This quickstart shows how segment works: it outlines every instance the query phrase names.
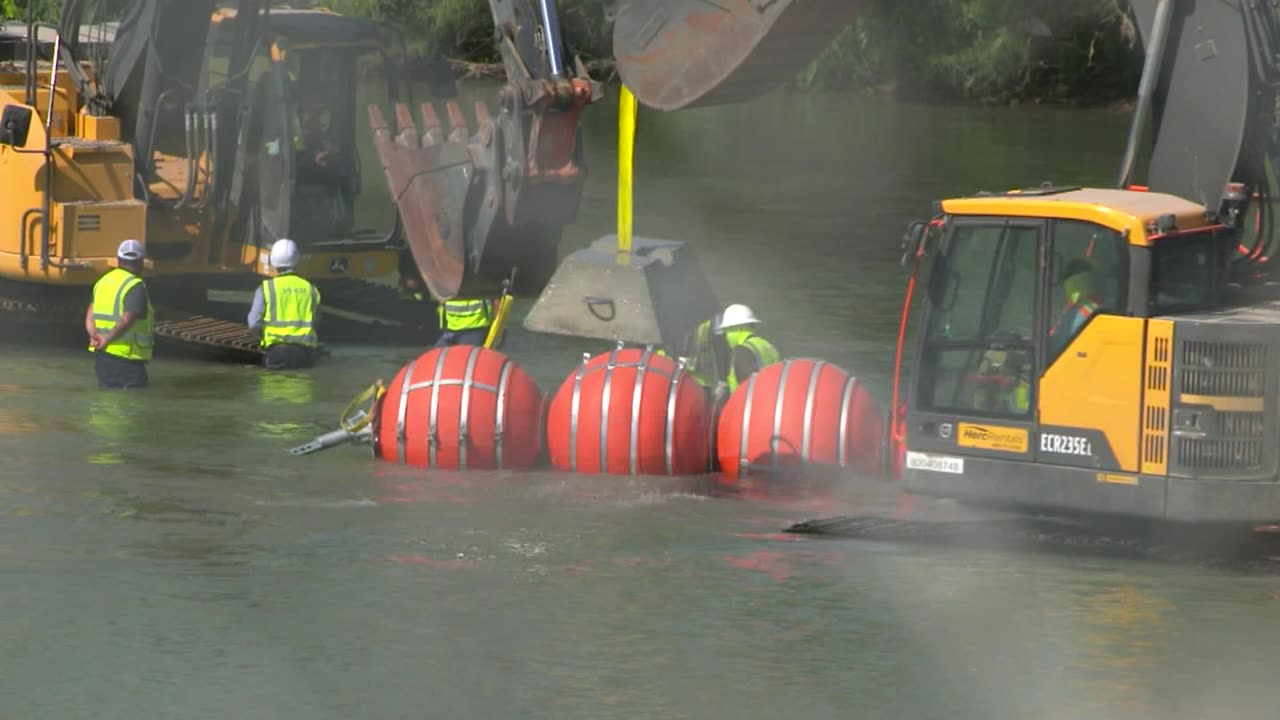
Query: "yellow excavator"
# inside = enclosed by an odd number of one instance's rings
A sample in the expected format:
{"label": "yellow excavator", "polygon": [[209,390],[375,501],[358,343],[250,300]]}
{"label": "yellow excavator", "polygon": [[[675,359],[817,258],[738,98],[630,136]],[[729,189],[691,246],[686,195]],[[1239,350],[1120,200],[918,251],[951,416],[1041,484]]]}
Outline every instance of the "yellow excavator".
{"label": "yellow excavator", "polygon": [[0,32],[0,61],[0,181],[6,189],[0,207],[0,249],[0,321],[76,333],[91,284],[114,263],[114,247],[126,237],[144,241],[148,254],[147,278],[156,305],[159,342],[252,355],[257,341],[243,325],[252,288],[268,273],[267,250],[278,237],[294,238],[304,252],[300,272],[317,283],[325,301],[321,332],[325,341],[428,343],[434,336],[434,324],[414,322],[415,316],[435,314],[433,305],[401,300],[394,283],[403,248],[394,204],[380,191],[366,192],[361,170],[356,96],[368,74],[387,79],[387,94],[394,99],[399,90],[386,32],[372,23],[315,8],[282,7],[264,0],[167,2],[132,0],[116,15],[106,15],[107,2],[67,0],[58,23],[10,22]]}

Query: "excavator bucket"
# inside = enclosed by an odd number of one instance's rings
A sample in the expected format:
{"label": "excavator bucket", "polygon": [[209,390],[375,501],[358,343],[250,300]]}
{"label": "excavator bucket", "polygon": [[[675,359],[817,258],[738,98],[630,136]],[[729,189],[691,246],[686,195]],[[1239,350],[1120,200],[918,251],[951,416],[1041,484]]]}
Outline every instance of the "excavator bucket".
{"label": "excavator bucket", "polygon": [[425,103],[422,108],[422,127],[420,132],[407,105],[396,106],[397,131],[393,133],[377,105],[368,106],[375,148],[397,208],[409,249],[428,287],[435,297],[445,299],[456,297],[461,287],[465,271],[464,212],[467,192],[474,169],[470,153],[465,144],[467,129],[460,110],[451,101],[448,114],[455,125],[447,138],[433,108]]}
{"label": "excavator bucket", "polygon": [[614,52],[622,79],[643,105],[666,111],[735,102],[759,96],[783,84],[812,62],[865,7],[865,0],[639,0],[619,0],[614,29]]}

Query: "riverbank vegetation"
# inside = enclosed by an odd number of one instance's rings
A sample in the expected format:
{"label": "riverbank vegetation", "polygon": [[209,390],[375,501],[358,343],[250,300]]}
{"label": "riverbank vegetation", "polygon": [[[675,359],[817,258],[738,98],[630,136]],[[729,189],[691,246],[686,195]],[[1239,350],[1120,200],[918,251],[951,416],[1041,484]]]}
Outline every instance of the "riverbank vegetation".
{"label": "riverbank vegetation", "polygon": [[[1124,0],[969,0],[868,0],[868,10],[793,81],[798,88],[886,93],[903,99],[995,103],[1019,101],[1099,105],[1129,98],[1135,93],[1141,61],[1141,45]],[[462,68],[497,62],[487,1],[480,0],[330,0],[333,10],[372,17],[400,30],[407,47],[416,54],[449,58]],[[565,38],[587,60],[606,61],[610,56],[609,0],[558,0]],[[607,62],[593,64],[607,74]]]}

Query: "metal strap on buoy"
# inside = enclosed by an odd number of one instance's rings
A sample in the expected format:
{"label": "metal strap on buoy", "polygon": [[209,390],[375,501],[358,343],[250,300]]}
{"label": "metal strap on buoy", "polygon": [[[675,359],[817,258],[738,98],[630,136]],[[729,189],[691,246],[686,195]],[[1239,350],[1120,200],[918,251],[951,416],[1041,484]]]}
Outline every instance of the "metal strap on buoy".
{"label": "metal strap on buoy", "polygon": [[589,356],[584,354],[583,362],[574,373],[574,386],[571,401],[570,436],[570,472],[576,472],[577,468],[576,464],[577,454],[578,424],[580,405],[580,396],[581,382],[586,371]]}
{"label": "metal strap on buoy", "polygon": [[632,368],[637,369],[637,378],[633,390],[630,440],[631,444],[629,466],[632,473],[638,471],[638,428],[639,408],[643,379],[646,373],[663,377],[671,381],[668,403],[667,454],[666,463],[669,473],[673,463],[673,419],[675,391],[674,387],[685,372],[683,363],[679,364],[675,373],[671,374],[662,369],[651,366],[647,362],[654,356],[647,347],[638,362],[617,362],[617,354],[624,347],[618,347],[611,352],[605,364],[589,367],[590,356],[584,357],[584,361],[575,371],[573,389],[570,404],[570,437],[569,472],[577,472],[577,451],[582,382],[587,373],[603,369],[606,374],[602,384],[600,428],[600,473],[607,473],[608,447],[608,418],[611,396],[612,373],[615,369]]}
{"label": "metal strap on buoy", "polygon": [[402,382],[399,401],[399,406],[397,410],[397,457],[400,464],[406,464],[405,431],[405,419],[407,407],[407,397],[411,387],[411,381],[417,358],[415,358],[407,367]]}
{"label": "metal strap on buoy", "polygon": [[755,386],[759,373],[753,373],[748,379],[746,395],[744,399],[743,419],[740,438],[739,455],[739,477],[745,476],[748,471],[748,448],[747,444],[752,414],[751,410],[753,403]]}
{"label": "metal strap on buoy", "polygon": [[474,381],[475,368],[483,350],[478,346],[468,346],[468,356],[463,379],[441,379],[446,356],[450,350],[460,346],[443,347],[437,358],[435,371],[432,380],[415,383],[411,381],[416,359],[407,366],[404,382],[401,387],[397,427],[397,456],[401,464],[406,464],[406,449],[405,418],[409,393],[419,390],[431,388],[432,394],[429,406],[428,427],[428,439],[429,467],[437,466],[439,394],[440,389],[452,386],[461,386],[463,394],[459,406],[459,469],[465,469],[467,464],[467,450],[470,429],[468,424],[472,390],[479,390],[495,393],[497,400],[495,427],[495,447],[497,467],[503,468],[503,437],[508,389],[511,375],[515,366],[510,360],[504,360],[497,386]]}
{"label": "metal strap on buoy", "polygon": [[632,475],[636,474],[638,469],[638,455],[637,451],[639,423],[637,421],[640,415],[644,378],[647,363],[652,351],[647,345],[639,360],[640,366],[637,370],[633,388],[631,412],[631,424],[629,442],[629,470]]}
{"label": "metal strap on buoy", "polygon": [[503,437],[504,433],[507,391],[509,380],[514,365],[509,359],[505,359],[500,374],[496,404],[495,432],[494,436],[496,468],[503,469]]}
{"label": "metal strap on buoy", "polygon": [[[665,469],[668,476],[675,475],[673,466],[675,411],[678,398],[680,383],[688,378],[685,362],[682,358],[677,363],[676,373],[669,385],[666,412],[666,421],[664,441],[664,446]],[[633,458],[635,452],[633,446]]]}
{"label": "metal strap on buoy", "polygon": [[611,395],[611,387],[612,373],[616,363],[618,351],[623,348],[620,342],[611,352],[605,366],[605,375],[603,381],[602,393],[600,405],[601,416],[600,421],[600,472],[607,473],[608,469],[608,426]]}
{"label": "metal strap on buoy", "polygon": [[439,394],[438,389],[440,385],[443,366],[446,358],[452,347],[445,347],[438,356],[432,383],[432,391],[429,409],[429,420],[427,437],[429,466],[435,467],[437,460],[437,447],[438,443],[437,432],[437,419]]}
{"label": "metal strap on buoy", "polygon": [[849,412],[854,390],[858,383],[857,378],[850,376],[846,382],[843,390],[840,413],[837,459],[839,466],[843,467],[847,466],[847,453]]}
{"label": "metal strap on buoy", "polygon": [[778,444],[781,439],[781,424],[783,416],[785,396],[787,387],[787,378],[793,361],[784,361],[775,396],[775,404],[772,431],[769,441],[770,459],[769,469],[772,473],[776,473],[779,467],[778,462]]}
{"label": "metal strap on buoy", "polygon": [[472,379],[476,362],[479,357],[480,348],[476,346],[470,346],[464,374],[462,393],[459,410],[458,430],[459,434],[458,444],[459,462],[459,469],[467,469],[467,450],[469,438],[468,425],[472,384]]}
{"label": "metal strap on buoy", "polygon": [[806,397],[803,422],[801,455],[804,461],[808,462],[810,458],[811,436],[816,388],[821,372],[826,362],[819,360],[813,364]]}

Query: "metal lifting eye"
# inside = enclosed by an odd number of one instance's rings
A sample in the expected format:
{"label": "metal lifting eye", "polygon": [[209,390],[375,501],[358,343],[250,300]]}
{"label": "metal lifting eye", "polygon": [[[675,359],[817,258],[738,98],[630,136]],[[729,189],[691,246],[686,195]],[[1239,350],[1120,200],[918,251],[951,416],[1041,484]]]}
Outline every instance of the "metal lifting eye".
{"label": "metal lifting eye", "polygon": [[600,321],[609,322],[615,319],[617,315],[616,305],[612,299],[606,298],[592,297],[588,296],[583,298],[589,312]]}

